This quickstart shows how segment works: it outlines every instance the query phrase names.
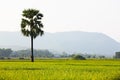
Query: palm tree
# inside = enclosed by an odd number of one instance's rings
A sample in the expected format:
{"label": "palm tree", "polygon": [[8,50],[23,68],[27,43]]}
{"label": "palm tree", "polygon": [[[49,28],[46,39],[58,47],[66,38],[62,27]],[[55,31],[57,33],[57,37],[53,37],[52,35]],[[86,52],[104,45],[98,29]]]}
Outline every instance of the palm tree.
{"label": "palm tree", "polygon": [[35,39],[38,35],[42,35],[41,36],[45,33],[44,32],[41,28],[43,28],[43,24],[42,24],[41,20],[43,16],[43,14],[38,12],[40,11],[39,10],[31,9],[27,9],[26,11],[26,8],[23,12],[22,16],[23,16],[21,23],[21,31],[23,35],[29,37],[30,35],[31,39],[31,61],[34,62],[33,46],[33,39]]}

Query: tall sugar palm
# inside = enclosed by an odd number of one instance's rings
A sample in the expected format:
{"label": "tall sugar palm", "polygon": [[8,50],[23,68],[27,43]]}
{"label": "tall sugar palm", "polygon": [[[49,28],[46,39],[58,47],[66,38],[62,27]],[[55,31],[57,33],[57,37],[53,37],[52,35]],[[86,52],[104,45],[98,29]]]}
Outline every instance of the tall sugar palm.
{"label": "tall sugar palm", "polygon": [[40,11],[39,10],[33,9],[27,9],[23,10],[23,12],[22,16],[23,16],[21,23],[21,31],[23,35],[29,37],[30,35],[31,39],[31,62],[34,62],[33,45],[33,39],[35,39],[38,35],[42,35],[41,36],[45,33],[44,32],[41,28],[43,28],[43,24],[42,24],[41,20],[43,16],[43,14],[38,12]]}

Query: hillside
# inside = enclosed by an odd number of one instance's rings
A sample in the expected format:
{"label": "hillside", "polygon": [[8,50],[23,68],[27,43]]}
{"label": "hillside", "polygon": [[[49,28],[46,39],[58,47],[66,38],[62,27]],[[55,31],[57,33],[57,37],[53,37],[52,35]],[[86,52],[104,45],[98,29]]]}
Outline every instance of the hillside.
{"label": "hillside", "polygon": [[[116,42],[116,41],[109,37],[104,34],[100,33],[87,32],[73,31],[74,32],[70,31],[72,32],[66,32],[50,33],[45,33],[45,35],[41,37],[37,37],[34,41],[34,48],[39,49],[46,49],[60,51],[65,51],[71,54],[72,53],[76,52],[93,54],[110,55],[108,56],[115,55],[113,54],[117,51],[120,51],[120,43]],[[3,48],[3,47],[6,48],[11,48],[15,50],[21,49],[25,49],[30,47],[30,38],[25,37],[20,33],[22,32],[0,32],[0,47]]]}

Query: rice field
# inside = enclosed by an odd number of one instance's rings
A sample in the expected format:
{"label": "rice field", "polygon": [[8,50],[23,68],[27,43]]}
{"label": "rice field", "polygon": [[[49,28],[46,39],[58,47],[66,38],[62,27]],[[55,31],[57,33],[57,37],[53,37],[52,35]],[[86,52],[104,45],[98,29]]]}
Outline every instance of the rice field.
{"label": "rice field", "polygon": [[14,60],[6,61],[0,61],[0,80],[120,80],[120,60],[69,60],[61,59],[63,60],[53,59],[49,59],[45,60],[38,60],[33,63],[32,62],[24,61],[12,61]]}

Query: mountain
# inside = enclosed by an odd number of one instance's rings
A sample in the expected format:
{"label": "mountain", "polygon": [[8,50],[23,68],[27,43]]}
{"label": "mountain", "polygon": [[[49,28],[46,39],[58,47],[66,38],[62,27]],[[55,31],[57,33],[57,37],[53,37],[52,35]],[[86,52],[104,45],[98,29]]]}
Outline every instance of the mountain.
{"label": "mountain", "polygon": [[[39,49],[46,49],[60,51],[65,51],[71,54],[72,53],[83,53],[96,54],[109,56],[113,56],[116,51],[120,51],[120,43],[117,42],[108,36],[105,35],[105,34],[93,32],[86,32],[76,31],[73,31],[69,32],[64,32],[50,33],[46,33],[41,37],[37,37],[34,41],[34,48]],[[28,38],[29,37],[25,37],[20,33],[22,32],[0,32],[0,47],[3,48],[11,48],[15,50],[21,49],[25,49],[30,48],[30,37]]]}

